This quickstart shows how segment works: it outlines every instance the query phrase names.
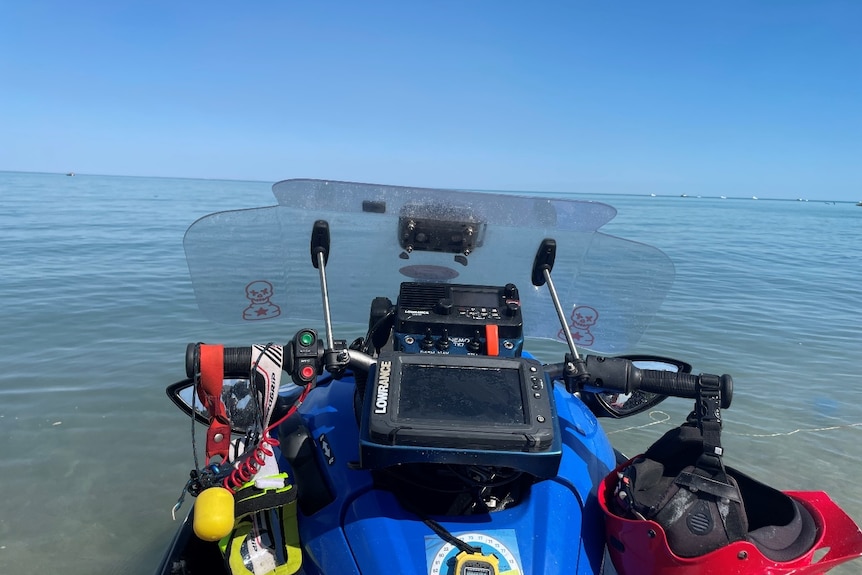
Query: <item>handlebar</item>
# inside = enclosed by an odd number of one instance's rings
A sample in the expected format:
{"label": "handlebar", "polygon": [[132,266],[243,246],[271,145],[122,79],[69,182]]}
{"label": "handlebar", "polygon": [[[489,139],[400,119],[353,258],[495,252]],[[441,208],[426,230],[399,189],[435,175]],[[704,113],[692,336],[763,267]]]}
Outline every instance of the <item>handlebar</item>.
{"label": "handlebar", "polygon": [[[248,376],[252,359],[252,350],[251,346],[239,347],[230,347],[224,346],[224,354],[223,367],[225,376],[244,377]],[[200,371],[200,349],[201,343],[189,343],[186,348],[185,361],[186,376],[193,379]],[[289,375],[294,376],[309,355],[295,352],[298,346],[288,344],[288,359],[282,368]],[[356,350],[345,350],[348,356],[348,362],[350,366],[367,372],[377,361],[368,355]],[[312,357],[311,364],[318,360],[316,349],[311,352]],[[301,385],[308,381],[296,382]],[[319,369],[315,367],[314,371],[319,373]],[[316,334],[311,337],[316,341]],[[305,355],[301,358],[294,356]],[[309,379],[303,376],[303,380]]]}
{"label": "handlebar", "polygon": [[[705,385],[717,386],[721,393],[721,408],[726,409],[731,405],[733,390],[733,381],[730,375],[695,374],[637,368],[630,359],[589,355],[585,359],[585,367],[589,375],[585,382],[585,387],[605,391],[629,394],[637,390],[684,398],[697,398],[699,390]],[[294,353],[289,353],[283,369],[299,384],[307,383],[321,372],[323,355],[314,350],[311,357],[292,357]],[[224,376],[248,376],[251,361],[252,347],[224,347]],[[345,349],[340,352],[347,354],[347,361],[342,363],[366,372],[377,362],[373,357],[354,349]],[[187,346],[185,362],[187,376],[192,379],[200,370],[200,343],[192,343]],[[548,364],[544,369],[554,380],[564,376],[566,363]],[[312,371],[299,375],[300,367],[316,364]],[[298,350],[293,344],[287,349]]]}
{"label": "handlebar", "polygon": [[[224,349],[224,372],[225,376],[248,376],[249,370],[251,363],[252,348],[250,346],[242,347],[226,347]],[[201,343],[189,343],[186,348],[185,361],[186,376],[193,379],[200,371],[200,347]]]}
{"label": "handlebar", "polygon": [[732,401],[733,385],[732,377],[726,374],[722,375],[702,374],[697,375],[664,371],[648,370],[640,370],[642,377],[639,389],[646,391],[684,398],[697,398],[698,389],[710,380],[718,384],[721,394],[721,409],[729,408]]}
{"label": "handlebar", "polygon": [[635,366],[631,360],[620,358],[611,358],[595,356],[587,356],[585,364],[589,377],[589,384],[604,391],[628,393],[638,390],[683,398],[697,398],[699,390],[705,385],[717,386],[720,391],[722,400],[721,408],[726,409],[731,405],[733,390],[733,381],[730,375],[695,374],[658,370],[642,369]]}

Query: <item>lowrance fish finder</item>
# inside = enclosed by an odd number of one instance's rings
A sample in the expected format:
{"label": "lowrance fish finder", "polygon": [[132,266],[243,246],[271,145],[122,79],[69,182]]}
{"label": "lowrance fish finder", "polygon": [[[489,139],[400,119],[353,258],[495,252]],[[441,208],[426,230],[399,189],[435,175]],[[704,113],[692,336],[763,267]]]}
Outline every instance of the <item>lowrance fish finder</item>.
{"label": "lowrance fish finder", "polygon": [[390,352],[379,355],[374,373],[370,374],[364,404],[360,436],[360,458],[362,467],[372,469],[407,463],[421,462],[512,467],[544,478],[556,476],[561,454],[558,424],[553,402],[553,390],[538,361],[526,358],[514,358]]}

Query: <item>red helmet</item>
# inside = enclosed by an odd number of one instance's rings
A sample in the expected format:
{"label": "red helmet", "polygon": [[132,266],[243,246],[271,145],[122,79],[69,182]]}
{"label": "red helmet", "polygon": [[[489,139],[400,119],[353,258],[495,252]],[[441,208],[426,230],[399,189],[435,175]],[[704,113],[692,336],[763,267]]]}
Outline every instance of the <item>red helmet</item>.
{"label": "red helmet", "polygon": [[[709,509],[703,499],[685,507],[669,495],[669,484],[680,484],[679,475],[689,473],[693,467],[661,466],[672,479],[660,484],[653,469],[641,469],[641,480],[662,490],[649,517],[632,509],[627,497],[633,493],[625,484],[635,476],[629,472],[645,461],[656,463],[641,456],[625,463],[607,476],[599,486],[598,498],[605,515],[608,552],[619,575],[733,575],[737,574],[808,575],[824,573],[836,565],[862,555],[862,533],[852,520],[823,492],[780,492],[727,466],[724,486],[736,490],[741,499],[739,519],[726,520],[728,499],[723,500],[722,518],[714,521],[718,508]],[[728,535],[733,530],[721,529],[720,521],[736,523],[741,535]],[[697,497],[698,489],[683,490],[689,498]],[[711,530],[710,537],[698,537]]]}

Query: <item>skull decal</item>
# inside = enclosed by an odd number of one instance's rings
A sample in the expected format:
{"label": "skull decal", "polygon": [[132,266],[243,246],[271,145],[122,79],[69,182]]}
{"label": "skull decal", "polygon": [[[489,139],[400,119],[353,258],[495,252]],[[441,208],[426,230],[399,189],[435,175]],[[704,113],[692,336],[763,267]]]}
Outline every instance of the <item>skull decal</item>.
{"label": "skull decal", "polygon": [[279,316],[281,311],[279,306],[270,302],[270,298],[273,296],[274,290],[272,285],[269,281],[263,280],[256,280],[246,285],[245,290],[246,297],[250,302],[249,306],[243,310],[243,320],[257,320],[270,319]]}
{"label": "skull decal", "polygon": [[[569,330],[573,340],[576,345],[589,347],[595,343],[595,336],[590,332],[590,328],[594,326],[597,322],[599,315],[597,310],[589,306],[576,306],[572,312],[571,316],[572,322],[569,326]],[[558,334],[559,339],[566,339],[562,329]]]}

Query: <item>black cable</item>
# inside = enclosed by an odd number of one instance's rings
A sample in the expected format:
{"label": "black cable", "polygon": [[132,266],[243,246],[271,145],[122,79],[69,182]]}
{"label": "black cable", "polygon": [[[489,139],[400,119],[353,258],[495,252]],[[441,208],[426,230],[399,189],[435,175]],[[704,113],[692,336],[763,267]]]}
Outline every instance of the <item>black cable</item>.
{"label": "black cable", "polygon": [[363,352],[369,355],[372,355],[373,351],[379,352],[379,349],[370,350],[370,347],[373,342],[373,337],[376,332],[384,323],[394,316],[396,308],[392,305],[387,311],[374,325],[369,328],[366,334],[364,345]]}
{"label": "black cable", "polygon": [[446,542],[452,545],[461,551],[469,553],[481,553],[481,548],[472,546],[454,535],[439,523],[426,515],[405,501],[401,501],[402,507],[407,511],[414,514],[421,520],[437,535]]}
{"label": "black cable", "polygon": [[472,553],[481,553],[481,548],[473,546],[458,538],[433,519],[419,515],[420,519],[434,531],[440,538],[449,543],[463,552]]}
{"label": "black cable", "polygon": [[522,476],[522,472],[512,470],[510,474],[506,475],[497,471],[492,471],[491,474],[500,478],[496,480],[478,481],[466,475],[456,466],[447,466],[451,472],[464,482],[473,487],[486,488],[493,488],[509,484],[517,480]]}

